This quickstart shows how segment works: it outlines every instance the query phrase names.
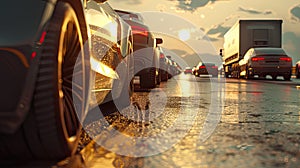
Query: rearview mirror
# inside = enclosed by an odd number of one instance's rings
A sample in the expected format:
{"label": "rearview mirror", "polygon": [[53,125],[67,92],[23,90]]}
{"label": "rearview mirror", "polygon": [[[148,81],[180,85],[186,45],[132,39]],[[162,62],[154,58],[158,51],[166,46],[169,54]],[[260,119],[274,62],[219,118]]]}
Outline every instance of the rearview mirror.
{"label": "rearview mirror", "polygon": [[163,39],[161,38],[156,38],[156,45],[161,44],[163,43]]}

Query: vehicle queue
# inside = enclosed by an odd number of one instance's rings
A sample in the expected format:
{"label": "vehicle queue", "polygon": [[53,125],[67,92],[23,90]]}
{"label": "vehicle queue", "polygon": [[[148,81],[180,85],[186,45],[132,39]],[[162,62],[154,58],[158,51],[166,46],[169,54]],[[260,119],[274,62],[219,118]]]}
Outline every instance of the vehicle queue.
{"label": "vehicle queue", "polygon": [[[15,5],[15,2],[7,1],[1,5],[0,16],[3,25],[0,29],[0,54],[2,58],[0,73],[7,82],[1,82],[0,129],[0,158],[6,160],[60,160],[76,153],[83,121],[88,114],[90,106],[100,106],[109,102],[116,103],[124,107],[129,105],[131,96],[134,91],[133,79],[139,75],[141,87],[147,89],[158,87],[161,81],[166,81],[181,71],[177,63],[164,55],[159,44],[163,43],[163,39],[153,36],[150,29],[143,22],[142,16],[137,13],[112,9],[107,0],[85,0],[59,1],[18,1],[19,5]],[[19,22],[11,22],[14,18],[19,18]],[[96,101],[91,101],[91,96],[94,96]],[[163,71],[160,66],[164,67]]]}

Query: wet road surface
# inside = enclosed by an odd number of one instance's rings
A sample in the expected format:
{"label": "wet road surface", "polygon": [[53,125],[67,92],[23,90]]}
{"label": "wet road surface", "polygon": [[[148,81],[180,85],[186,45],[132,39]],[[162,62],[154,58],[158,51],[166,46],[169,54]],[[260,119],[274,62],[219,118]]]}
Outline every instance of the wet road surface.
{"label": "wet road surface", "polygon": [[300,107],[300,90],[295,89],[300,82],[299,80],[288,81],[228,79],[196,78],[190,75],[181,74],[165,83],[161,83],[160,87],[147,92],[138,91],[134,93],[131,106],[111,115],[88,124],[85,127],[85,137],[87,142],[92,138],[95,142],[87,153],[92,153],[90,159],[86,159],[86,167],[206,167],[299,167],[300,163]]}

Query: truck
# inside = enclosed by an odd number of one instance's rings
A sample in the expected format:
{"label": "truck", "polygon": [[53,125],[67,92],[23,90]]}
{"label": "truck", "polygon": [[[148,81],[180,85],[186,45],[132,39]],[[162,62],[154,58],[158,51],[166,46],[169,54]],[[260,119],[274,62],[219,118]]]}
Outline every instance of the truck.
{"label": "truck", "polygon": [[282,38],[281,40],[282,32],[282,19],[274,19],[270,20],[262,19],[261,20],[255,19],[241,19],[235,23],[232,28],[227,31],[224,36],[224,42],[223,49],[220,50],[220,54],[223,58],[223,62],[225,77],[239,77],[236,70],[239,66],[239,61],[243,59],[243,55],[244,56],[248,49],[258,47],[266,47],[281,48]]}

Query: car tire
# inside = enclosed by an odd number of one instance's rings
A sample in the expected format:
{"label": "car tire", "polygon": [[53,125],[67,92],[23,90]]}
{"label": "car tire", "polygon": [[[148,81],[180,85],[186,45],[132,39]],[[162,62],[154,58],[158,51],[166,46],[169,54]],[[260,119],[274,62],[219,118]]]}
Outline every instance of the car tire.
{"label": "car tire", "polygon": [[156,78],[157,84],[159,86],[162,80],[161,77],[162,75],[159,69],[159,72],[157,76],[156,75],[157,80]]}
{"label": "car tire", "polygon": [[140,76],[140,87],[144,89],[151,89],[156,87],[156,69],[154,68],[150,68],[149,71],[149,73],[145,73]]}
{"label": "car tire", "polygon": [[[21,127],[13,135],[1,135],[0,142],[0,159],[13,160],[49,160],[58,161],[71,155],[76,152],[80,136],[81,125],[77,116],[85,112],[87,102],[83,101],[88,99],[88,87],[84,83],[85,80],[89,80],[89,64],[85,60],[89,60],[88,55],[83,53],[83,41],[78,21],[75,13],[72,7],[67,3],[61,2],[57,2],[51,19],[49,23],[43,46],[39,60],[39,66],[31,108]],[[74,85],[75,78],[80,80]],[[78,89],[72,89],[72,86]]]}
{"label": "car tire", "polygon": [[[168,73],[164,70],[160,70],[161,72],[161,81],[167,81],[168,79]],[[186,73],[185,72],[185,74],[186,74]]]}
{"label": "car tire", "polygon": [[254,76],[250,74],[248,67],[246,67],[246,70],[245,79],[252,79],[253,77]]}
{"label": "car tire", "polygon": [[286,75],[285,77],[284,75],[284,80],[287,81],[289,81],[291,77],[291,75]]}
{"label": "car tire", "polygon": [[[89,59],[85,58],[83,40],[78,20],[75,12],[71,6],[67,3],[62,2],[58,2],[51,20],[49,24],[49,29],[45,41],[45,45],[41,57],[39,70],[34,98],[34,106],[36,121],[36,125],[41,141],[42,146],[49,156],[51,158],[64,158],[73,154],[76,152],[80,134],[81,126],[78,116],[82,116],[85,111],[86,105],[85,99],[86,101],[88,97],[88,88],[89,84],[85,82],[89,80]],[[78,78],[78,82],[74,83]]]}

